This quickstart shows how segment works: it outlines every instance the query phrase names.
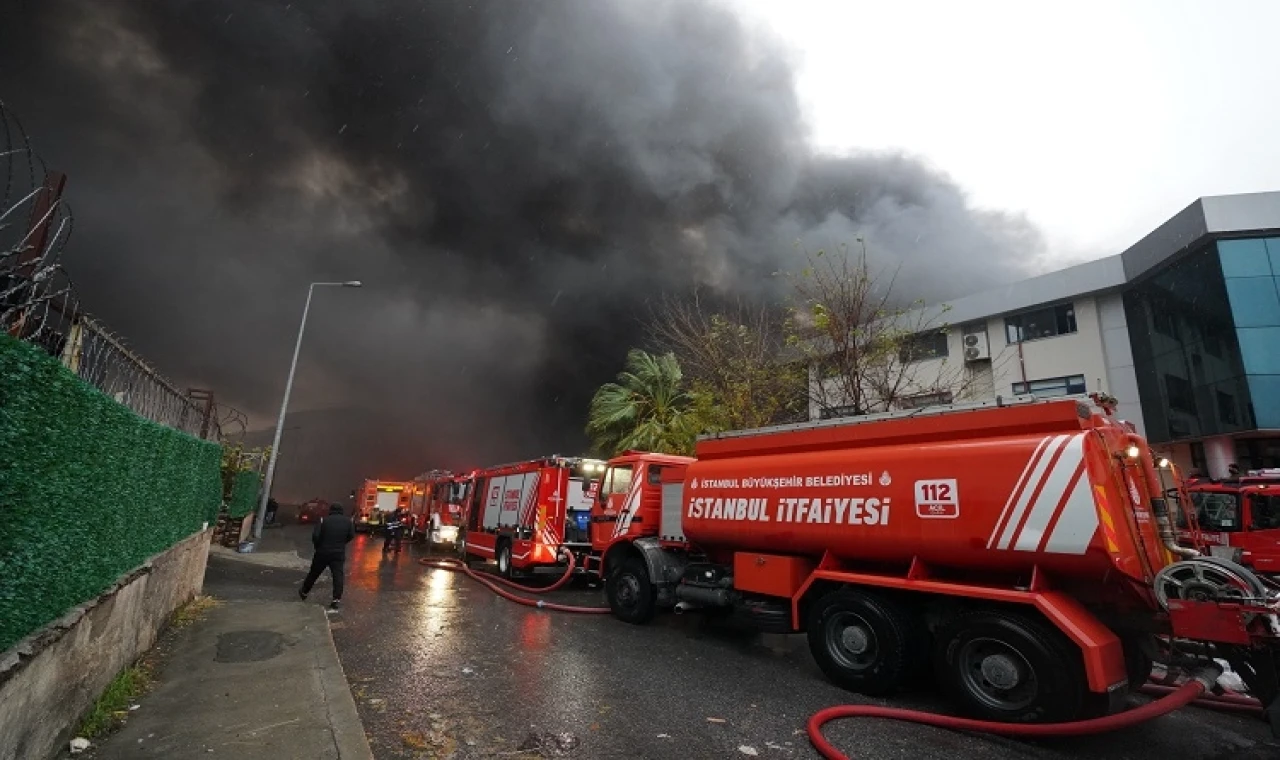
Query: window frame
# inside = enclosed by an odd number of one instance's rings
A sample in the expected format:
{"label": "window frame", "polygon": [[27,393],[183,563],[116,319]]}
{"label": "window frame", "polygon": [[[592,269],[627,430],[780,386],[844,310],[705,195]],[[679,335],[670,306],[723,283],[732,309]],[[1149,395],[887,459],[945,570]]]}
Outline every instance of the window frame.
{"label": "window frame", "polygon": [[[625,463],[609,467],[606,473],[604,481],[601,486],[601,492],[606,497],[620,494],[624,495],[628,493],[634,481],[635,475],[635,463]],[[629,474],[626,487],[620,491],[614,489],[615,475],[620,470],[626,470]]]}
{"label": "window frame", "polygon": [[901,363],[908,364],[940,359],[945,359],[949,357],[950,340],[948,331],[943,329],[925,331],[907,336],[902,339],[898,353],[898,358]]}
{"label": "window frame", "polygon": [[[1065,302],[1010,314],[1004,318],[1006,340],[1008,345],[1012,345],[1073,335],[1079,332],[1078,319],[1075,302]],[[1027,316],[1052,314],[1053,334],[1026,337],[1024,323]],[[1068,323],[1068,329],[1061,329],[1064,322]]]}
{"label": "window frame", "polygon": [[[1280,529],[1280,494],[1258,493],[1252,493],[1248,495],[1249,501],[1250,521],[1249,530],[1273,530]],[[1275,512],[1275,519],[1269,525],[1259,525],[1259,514],[1270,514]],[[1267,506],[1262,507],[1263,503]]]}
{"label": "window frame", "polygon": [[[1193,505],[1196,511],[1197,521],[1201,530],[1205,532],[1218,533],[1231,533],[1243,531],[1241,523],[1241,501],[1238,494],[1216,491],[1193,491],[1191,494]],[[1211,521],[1207,519],[1204,502],[1211,497],[1218,500],[1230,500],[1232,504],[1234,526],[1223,528],[1219,520]],[[1198,501],[1197,496],[1201,497]]]}
{"label": "window frame", "polygon": [[[1049,377],[1012,383],[1011,390],[1015,396],[1030,395],[1039,398],[1060,398],[1087,393],[1087,380],[1083,374],[1075,374],[1067,376]],[[1061,381],[1062,393],[1051,395],[1043,395],[1035,393],[1032,389],[1033,384],[1046,383]],[[1081,389],[1077,392],[1072,391],[1073,386]],[[1079,383],[1072,383],[1074,379],[1079,379]],[[1021,385],[1022,390],[1018,390]]]}

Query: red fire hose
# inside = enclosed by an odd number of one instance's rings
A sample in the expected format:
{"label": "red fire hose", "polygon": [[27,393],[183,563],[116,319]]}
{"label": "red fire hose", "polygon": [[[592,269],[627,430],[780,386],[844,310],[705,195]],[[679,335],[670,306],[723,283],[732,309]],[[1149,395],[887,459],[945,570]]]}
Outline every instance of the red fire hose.
{"label": "red fire hose", "polygon": [[849,705],[830,707],[812,715],[806,726],[810,741],[826,760],[851,760],[823,736],[821,729],[825,723],[839,718],[866,717],[897,720],[961,731],[971,731],[1018,737],[1058,737],[1088,735],[1113,731],[1161,716],[1197,700],[1207,690],[1203,680],[1193,679],[1162,698],[1123,713],[1077,722],[1049,724],[1012,724],[975,720],[902,709],[863,705]]}
{"label": "red fire hose", "polygon": [[[1230,712],[1261,715],[1263,711],[1261,703],[1257,699],[1235,692],[1228,692],[1222,695],[1207,693],[1193,701],[1193,705],[1204,708]],[[1159,684],[1148,683],[1139,690],[1145,694],[1161,697],[1175,692],[1178,688]]]}
{"label": "red fire hose", "polygon": [[526,593],[541,594],[556,590],[571,580],[576,564],[573,554],[568,553],[568,565],[563,576],[549,586],[541,588],[532,588],[504,579],[476,573],[461,560],[453,558],[421,558],[417,561],[424,566],[463,573],[505,599],[526,606],[555,611],[586,614],[606,614],[612,611],[607,607],[586,607],[551,603],[538,599],[530,599],[508,591],[496,584],[501,583]]}
{"label": "red fire hose", "polygon": [[[1163,715],[1192,703],[1205,707],[1236,712],[1261,712],[1261,707],[1257,700],[1238,694],[1208,695],[1206,684],[1217,680],[1215,676],[1207,679],[1195,678],[1178,687],[1148,684],[1141,690],[1161,698],[1126,712],[1078,722],[1049,724],[1015,724],[975,720],[912,710],[865,705],[844,705],[823,709],[811,716],[806,727],[810,741],[825,760],[851,760],[826,739],[821,730],[824,724],[833,720],[856,717],[890,719],[960,731],[971,731],[1015,737],[1061,737],[1097,734],[1125,728]],[[588,614],[608,614],[611,610],[606,607],[587,607],[550,603],[521,596],[501,588],[498,583],[532,594],[548,593],[561,587],[571,579],[576,564],[573,555],[569,553],[567,570],[558,580],[546,587],[532,588],[504,579],[476,573],[461,560],[453,558],[419,558],[419,564],[429,567],[463,573],[505,599],[526,606],[554,611]]]}

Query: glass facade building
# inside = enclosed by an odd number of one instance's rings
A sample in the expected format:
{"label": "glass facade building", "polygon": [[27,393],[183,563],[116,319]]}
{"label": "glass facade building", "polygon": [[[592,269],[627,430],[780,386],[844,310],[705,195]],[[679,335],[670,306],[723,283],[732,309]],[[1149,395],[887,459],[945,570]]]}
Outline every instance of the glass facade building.
{"label": "glass facade building", "polygon": [[[1280,236],[1215,240],[1204,244],[1125,289],[1123,300],[1147,436],[1154,443],[1228,436],[1236,439],[1236,459],[1245,467],[1280,467],[1280,387]],[[1192,460],[1203,459],[1203,450],[1192,444]]]}

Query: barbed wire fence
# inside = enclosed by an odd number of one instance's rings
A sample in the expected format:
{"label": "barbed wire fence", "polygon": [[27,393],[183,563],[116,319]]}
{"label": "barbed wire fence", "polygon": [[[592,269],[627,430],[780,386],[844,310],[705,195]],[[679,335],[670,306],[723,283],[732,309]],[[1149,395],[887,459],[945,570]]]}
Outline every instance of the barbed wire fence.
{"label": "barbed wire fence", "polygon": [[244,434],[246,419],[242,412],[215,404],[211,392],[198,389],[181,390],[129,347],[126,341],[80,307],[72,281],[60,262],[73,232],[73,213],[61,195],[67,179],[61,172],[47,170],[16,114],[0,100],[0,328],[13,337],[40,347],[78,376],[142,417],[208,440],[222,441],[224,426],[237,439]]}

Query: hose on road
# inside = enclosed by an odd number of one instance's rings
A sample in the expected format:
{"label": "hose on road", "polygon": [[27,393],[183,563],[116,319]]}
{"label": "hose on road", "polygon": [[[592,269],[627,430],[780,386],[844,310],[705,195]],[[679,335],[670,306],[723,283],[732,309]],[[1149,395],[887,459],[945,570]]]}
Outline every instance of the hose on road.
{"label": "hose on road", "polygon": [[[1222,695],[1206,693],[1193,702],[1194,706],[1227,712],[1248,714],[1259,716],[1264,712],[1260,700],[1235,692],[1228,692]],[[1162,697],[1175,692],[1178,688],[1165,685],[1149,683],[1140,688],[1141,693],[1153,696]]]}
{"label": "hose on road", "polygon": [[[1099,718],[1069,723],[1043,724],[1015,724],[975,720],[912,710],[865,705],[841,705],[821,710],[811,716],[806,726],[809,741],[826,760],[851,760],[828,741],[822,732],[823,725],[834,720],[859,717],[896,720],[960,731],[970,731],[1015,737],[1062,737],[1098,734],[1126,728],[1163,715],[1190,704],[1227,711],[1261,713],[1259,701],[1240,694],[1212,695],[1207,690],[1220,674],[1220,670],[1209,675],[1202,674],[1177,688],[1147,683],[1141,691],[1160,698],[1132,710]],[[561,578],[546,587],[532,588],[504,579],[476,573],[461,560],[452,558],[422,558],[417,561],[424,566],[463,573],[505,599],[526,606],[554,611],[587,614],[608,614],[611,610],[606,607],[587,607],[550,603],[517,595],[500,587],[498,583],[532,594],[548,593],[561,587],[571,579],[576,561],[570,553],[566,570]]]}
{"label": "hose on road", "polygon": [[570,581],[576,565],[575,557],[569,552],[568,557],[568,565],[562,577],[548,586],[540,588],[533,588],[504,579],[476,573],[461,560],[453,558],[438,558],[424,557],[417,561],[424,566],[456,572],[462,572],[503,598],[521,605],[554,611],[584,614],[607,614],[612,611],[607,607],[589,607],[552,603],[539,599],[531,599],[508,591],[497,584],[500,583],[529,594],[543,594],[558,589]]}
{"label": "hose on road", "polygon": [[1170,691],[1166,696],[1129,711],[1099,718],[1067,723],[1043,724],[1014,724],[967,719],[912,710],[865,705],[844,705],[824,709],[811,716],[806,727],[810,742],[826,760],[851,760],[828,741],[822,733],[822,725],[837,719],[858,717],[888,719],[933,726],[950,730],[979,732],[1014,737],[1061,737],[1089,735],[1108,732],[1128,727],[1163,715],[1198,700],[1217,676],[1210,678],[1202,675]]}

